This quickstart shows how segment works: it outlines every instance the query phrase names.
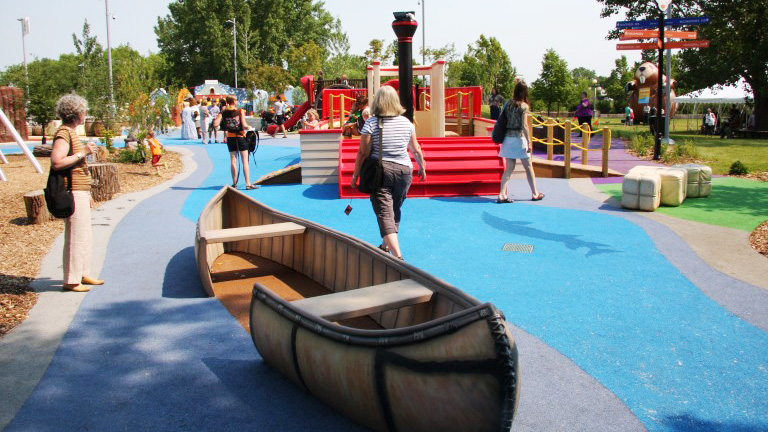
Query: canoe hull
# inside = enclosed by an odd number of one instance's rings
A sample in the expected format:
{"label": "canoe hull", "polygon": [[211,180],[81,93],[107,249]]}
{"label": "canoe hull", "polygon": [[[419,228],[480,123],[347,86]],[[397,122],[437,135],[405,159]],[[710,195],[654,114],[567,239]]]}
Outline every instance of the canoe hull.
{"label": "canoe hull", "polygon": [[347,416],[375,430],[386,431],[505,431],[510,429],[519,397],[519,368],[517,350],[503,316],[489,303],[442,319],[401,330],[357,331],[305,315],[257,285],[252,299],[250,328],[254,343],[265,361],[285,376],[320,400]]}

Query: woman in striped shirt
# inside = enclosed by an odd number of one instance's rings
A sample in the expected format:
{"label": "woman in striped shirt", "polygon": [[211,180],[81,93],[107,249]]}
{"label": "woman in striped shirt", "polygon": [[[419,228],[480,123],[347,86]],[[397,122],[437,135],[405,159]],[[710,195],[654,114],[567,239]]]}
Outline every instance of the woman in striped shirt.
{"label": "woman in striped shirt", "polygon": [[63,125],[56,131],[51,156],[51,164],[55,170],[71,169],[71,188],[75,203],[74,213],[65,222],[65,237],[63,267],[64,271],[64,290],[80,292],[90,291],[86,285],[102,285],[104,281],[90,277],[90,267],[92,251],[91,210],[93,203],[91,195],[91,177],[85,157],[89,154],[96,152],[97,146],[93,143],[82,143],[76,131],[76,127],[84,123],[88,107],[86,99],[74,94],[61,96],[56,105],[56,112]]}
{"label": "woman in striped shirt", "polygon": [[401,207],[411,184],[413,167],[408,153],[409,149],[420,166],[419,173],[421,181],[426,181],[426,164],[415,134],[415,127],[407,118],[402,116],[405,110],[400,103],[397,93],[391,86],[383,86],[375,94],[371,108],[371,116],[362,127],[360,145],[351,182],[352,188],[356,188],[363,161],[369,157],[378,159],[381,150],[383,169],[382,184],[370,197],[383,241],[380,247],[402,260],[402,255],[397,235],[401,216]]}

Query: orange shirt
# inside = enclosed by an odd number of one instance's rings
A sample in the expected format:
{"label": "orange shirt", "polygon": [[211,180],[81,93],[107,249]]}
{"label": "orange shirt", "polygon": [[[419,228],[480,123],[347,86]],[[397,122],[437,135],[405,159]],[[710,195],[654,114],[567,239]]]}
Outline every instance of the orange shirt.
{"label": "orange shirt", "polygon": [[[90,191],[92,180],[85,157],[72,166],[72,191]],[[80,138],[74,130],[66,126],[61,126],[55,133],[54,142],[58,139],[62,139],[68,143],[72,150],[71,154],[79,153],[86,154],[87,152],[85,144],[81,143]]]}

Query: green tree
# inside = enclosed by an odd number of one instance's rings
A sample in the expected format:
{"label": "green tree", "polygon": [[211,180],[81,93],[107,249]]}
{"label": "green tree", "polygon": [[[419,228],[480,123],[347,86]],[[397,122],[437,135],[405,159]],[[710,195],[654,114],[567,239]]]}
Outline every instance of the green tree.
{"label": "green tree", "polygon": [[532,83],[534,97],[545,104],[549,115],[551,112],[552,105],[555,104],[559,113],[561,104],[567,104],[570,100],[574,99],[575,91],[572,75],[568,69],[567,62],[558,55],[553,49],[548,49],[544,56],[542,63],[542,71],[538,79]]}
{"label": "green tree", "polygon": [[[756,125],[759,130],[768,130],[768,55],[768,34],[765,30],[765,25],[760,23],[768,14],[768,3],[764,0],[677,0],[671,6],[673,16],[710,16],[710,24],[697,27],[701,39],[711,40],[710,48],[684,50],[681,54],[681,68],[676,79],[686,87],[695,88],[702,88],[717,84],[736,83],[740,77],[746,80],[754,94]],[[627,19],[658,18],[659,12],[654,2],[637,2],[633,0],[597,0],[603,5],[602,18],[625,12]],[[618,32],[612,32],[611,37],[618,37]]]}
{"label": "green tree", "polygon": [[306,75],[315,73],[322,68],[326,55],[325,50],[313,42],[310,41],[301,46],[292,48],[286,53],[286,62],[288,66],[288,70],[293,79],[293,85],[298,86],[300,78]]}
{"label": "green tree", "polygon": [[310,0],[188,0],[169,3],[169,15],[159,18],[155,30],[160,51],[168,65],[170,72],[187,85],[202,83],[206,79],[217,79],[222,82],[233,83],[233,44],[232,25],[226,22],[234,17],[237,24],[237,66],[239,72],[256,61],[271,66],[282,66],[290,49],[301,46],[311,41],[327,51],[330,40],[337,41],[339,28],[333,18],[324,8],[323,3]]}
{"label": "green tree", "polygon": [[273,92],[277,94],[283,93],[293,80],[290,74],[283,67],[267,65],[257,60],[245,66],[244,82],[249,86]]}
{"label": "green tree", "polygon": [[89,114],[101,120],[112,121],[112,110],[110,97],[108,63],[105,52],[95,36],[91,36],[89,23],[85,20],[80,39],[75,33],[72,36],[80,69],[76,90],[89,102]]}
{"label": "green tree", "polygon": [[448,75],[451,85],[477,85],[482,86],[484,95],[490,94],[493,88],[497,88],[504,97],[511,97],[514,87],[515,69],[511,64],[509,57],[495,37],[487,38],[482,34],[473,45],[469,45],[467,52],[460,61],[450,63]]}

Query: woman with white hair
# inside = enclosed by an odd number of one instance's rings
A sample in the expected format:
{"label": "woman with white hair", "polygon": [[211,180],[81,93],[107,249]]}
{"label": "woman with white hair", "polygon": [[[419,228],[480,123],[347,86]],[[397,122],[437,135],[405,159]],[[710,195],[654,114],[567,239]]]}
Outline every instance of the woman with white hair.
{"label": "woman with white hair", "polygon": [[403,259],[397,235],[401,217],[401,208],[411,184],[413,167],[408,153],[409,149],[420,166],[419,173],[421,181],[426,181],[426,166],[423,155],[415,134],[415,127],[407,118],[402,116],[405,110],[400,103],[397,92],[390,86],[383,86],[376,92],[371,107],[371,116],[362,127],[360,145],[351,182],[352,188],[356,188],[363,162],[367,157],[378,159],[380,151],[383,165],[382,185],[369,196],[376,216],[383,242],[379,247],[398,258]]}
{"label": "woman with white hair", "polygon": [[65,237],[63,262],[64,276],[63,290],[85,292],[90,290],[86,285],[102,285],[104,281],[90,277],[92,248],[91,211],[93,204],[91,193],[91,177],[86,160],[86,155],[96,152],[97,146],[93,143],[82,143],[76,131],[76,127],[84,123],[88,107],[87,100],[74,94],[61,96],[56,105],[56,113],[63,122],[55,134],[51,156],[52,167],[56,170],[71,169],[71,177],[67,179],[74,198],[75,208],[74,212],[65,222]]}

